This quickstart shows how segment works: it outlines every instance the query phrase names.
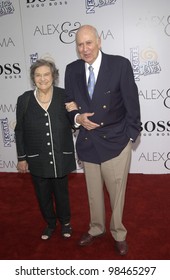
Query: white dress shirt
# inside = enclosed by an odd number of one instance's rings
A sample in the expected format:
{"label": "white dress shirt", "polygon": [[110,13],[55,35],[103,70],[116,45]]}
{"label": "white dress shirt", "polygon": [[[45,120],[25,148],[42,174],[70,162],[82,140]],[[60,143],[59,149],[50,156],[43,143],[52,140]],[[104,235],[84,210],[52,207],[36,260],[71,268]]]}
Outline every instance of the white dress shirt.
{"label": "white dress shirt", "polygon": [[[96,82],[98,75],[98,74],[100,67],[102,58],[102,54],[100,50],[96,59],[93,64],[91,64],[85,63],[86,80],[87,85],[88,84],[89,72],[89,66],[91,65],[93,67],[93,71],[95,76],[95,82]],[[76,114],[74,119],[75,127],[77,128],[81,125],[76,122],[76,120],[77,115],[79,115],[79,114],[80,113]]]}

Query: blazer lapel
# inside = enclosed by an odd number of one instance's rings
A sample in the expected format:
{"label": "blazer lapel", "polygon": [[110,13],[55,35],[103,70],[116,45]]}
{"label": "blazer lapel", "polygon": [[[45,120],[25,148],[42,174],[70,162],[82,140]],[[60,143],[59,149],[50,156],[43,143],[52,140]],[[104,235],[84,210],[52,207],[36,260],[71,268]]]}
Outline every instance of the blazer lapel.
{"label": "blazer lapel", "polygon": [[108,87],[109,82],[111,73],[110,74],[109,69],[106,58],[104,54],[102,54],[102,58],[101,65],[99,71],[98,76],[95,87],[93,95],[95,96],[98,92],[105,92],[105,91]]}
{"label": "blazer lapel", "polygon": [[80,71],[77,75],[78,86],[79,88],[79,93],[77,94],[81,94],[81,98],[83,98],[84,99],[86,103],[90,101],[91,100],[89,95],[86,81],[85,66],[85,65],[86,64],[82,63]]}

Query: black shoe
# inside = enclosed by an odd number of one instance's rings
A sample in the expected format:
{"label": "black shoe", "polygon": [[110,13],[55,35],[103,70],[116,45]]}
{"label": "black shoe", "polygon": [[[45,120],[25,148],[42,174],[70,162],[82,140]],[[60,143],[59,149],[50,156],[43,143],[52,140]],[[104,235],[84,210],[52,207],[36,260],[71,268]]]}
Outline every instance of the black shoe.
{"label": "black shoe", "polygon": [[115,241],[115,245],[116,249],[120,255],[126,255],[128,251],[128,246],[126,241]]}
{"label": "black shoe", "polygon": [[41,236],[41,239],[46,240],[50,239],[55,230],[55,228],[50,228],[49,226],[45,228]]}
{"label": "black shoe", "polygon": [[97,238],[101,237],[106,233],[104,232],[98,235],[94,236],[93,236],[87,232],[87,233],[84,234],[81,238],[79,242],[79,245],[82,246],[86,246],[92,244]]}
{"label": "black shoe", "polygon": [[62,237],[66,239],[70,238],[72,234],[72,228],[70,224],[71,223],[66,223],[68,224],[63,224],[61,225],[61,229]]}

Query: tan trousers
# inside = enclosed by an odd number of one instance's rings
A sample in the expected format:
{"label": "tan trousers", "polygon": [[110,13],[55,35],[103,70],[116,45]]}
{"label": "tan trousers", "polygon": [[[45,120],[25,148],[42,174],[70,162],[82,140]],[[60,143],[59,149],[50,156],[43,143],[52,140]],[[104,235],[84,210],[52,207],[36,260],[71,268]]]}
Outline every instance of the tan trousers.
{"label": "tan trousers", "polygon": [[120,155],[112,159],[100,164],[96,164],[84,162],[84,169],[87,187],[88,196],[90,211],[90,225],[89,234],[95,236],[105,232],[105,215],[104,192],[104,182],[109,195],[112,212],[110,223],[110,230],[113,237],[116,241],[122,241],[126,239],[127,231],[122,222],[123,211],[125,198],[125,194],[128,174],[130,165],[131,155],[131,142],[129,142]]}

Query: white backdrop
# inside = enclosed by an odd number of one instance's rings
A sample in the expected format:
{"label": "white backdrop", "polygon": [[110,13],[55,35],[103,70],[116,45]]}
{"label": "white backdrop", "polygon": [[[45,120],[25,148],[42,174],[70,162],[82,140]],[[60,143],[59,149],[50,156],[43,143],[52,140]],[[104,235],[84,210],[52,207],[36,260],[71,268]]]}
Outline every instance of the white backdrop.
{"label": "white backdrop", "polygon": [[[64,73],[66,65],[77,58],[75,47],[75,32],[82,24],[92,24],[97,28],[102,40],[102,50],[107,53],[126,56],[131,62],[139,92],[143,130],[137,142],[133,146],[132,162],[130,172],[132,173],[159,174],[170,173],[170,81],[169,77],[170,67],[169,51],[170,47],[170,0],[164,0],[42,0],[15,0],[11,1],[0,1],[0,123],[0,172],[16,172],[16,165],[17,161],[14,132],[15,123],[16,103],[17,97],[25,91],[31,88],[29,77],[29,67],[38,58],[51,56],[59,69],[60,77],[59,86],[64,87]],[[77,172],[82,172],[81,163],[77,160]]]}

